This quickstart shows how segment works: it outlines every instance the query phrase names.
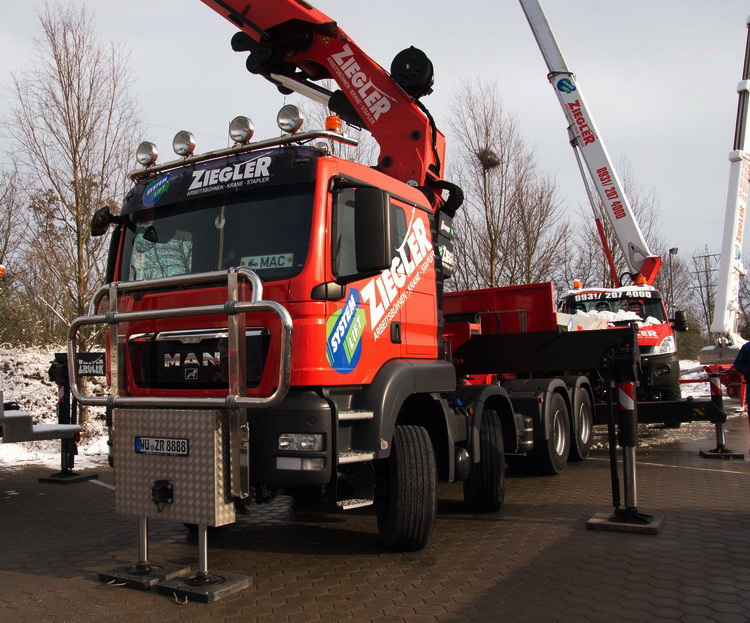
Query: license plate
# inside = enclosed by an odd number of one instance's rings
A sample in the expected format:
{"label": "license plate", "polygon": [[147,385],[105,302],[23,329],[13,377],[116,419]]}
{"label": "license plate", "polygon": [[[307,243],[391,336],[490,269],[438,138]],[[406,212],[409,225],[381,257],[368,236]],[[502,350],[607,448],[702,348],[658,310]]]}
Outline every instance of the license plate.
{"label": "license plate", "polygon": [[189,456],[189,440],[184,438],[142,437],[138,435],[135,439],[135,452],[142,454],[177,456]]}

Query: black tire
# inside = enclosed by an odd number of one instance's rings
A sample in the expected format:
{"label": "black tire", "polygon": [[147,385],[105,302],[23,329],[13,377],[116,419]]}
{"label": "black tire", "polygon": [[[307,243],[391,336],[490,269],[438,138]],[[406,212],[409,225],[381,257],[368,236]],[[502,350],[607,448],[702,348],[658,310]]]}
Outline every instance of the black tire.
{"label": "black tire", "polygon": [[681,388],[679,382],[678,382],[660,391],[662,401],[674,401],[681,400]]}
{"label": "black tire", "polygon": [[584,461],[589,455],[593,437],[593,412],[591,400],[587,391],[580,387],[576,389],[574,407],[575,411],[574,416],[575,420],[574,424],[575,430],[572,436],[569,461]]}
{"label": "black tire", "polygon": [[[681,388],[679,382],[678,382],[660,391],[660,396],[662,401],[674,401],[681,400]],[[670,422],[662,424],[664,428],[676,429],[681,427],[681,422]]]}
{"label": "black tire", "polygon": [[437,505],[437,479],[434,452],[428,433],[422,426],[395,426],[390,457],[377,465],[375,500],[380,540],[386,548],[399,551],[414,551],[422,549],[428,542],[433,530]]}
{"label": "black tire", "polygon": [[503,504],[505,492],[505,462],[502,429],[497,413],[492,410],[486,409],[483,413],[479,431],[479,442],[480,460],[472,464],[469,477],[464,482],[464,501],[470,510],[477,512],[491,512],[498,511]]}
{"label": "black tire", "polygon": [[548,408],[549,418],[551,418],[551,433],[548,439],[535,440],[533,449],[530,454],[531,463],[537,473],[545,475],[558,475],[564,472],[567,465],[570,449],[570,422],[568,410],[564,400],[560,394],[552,393]]}

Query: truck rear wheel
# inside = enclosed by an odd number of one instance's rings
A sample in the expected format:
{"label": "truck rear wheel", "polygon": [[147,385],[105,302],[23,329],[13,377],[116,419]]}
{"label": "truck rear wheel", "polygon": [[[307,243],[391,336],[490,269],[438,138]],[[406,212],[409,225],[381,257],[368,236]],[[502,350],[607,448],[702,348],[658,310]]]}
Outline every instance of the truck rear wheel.
{"label": "truck rear wheel", "polygon": [[379,534],[381,541],[386,548],[401,551],[415,551],[423,548],[429,540],[434,526],[437,503],[437,479],[434,452],[428,433],[422,426],[395,426],[390,457],[377,466],[375,494],[375,501]]}
{"label": "truck rear wheel", "polygon": [[570,451],[570,461],[581,461],[586,459],[589,455],[592,443],[593,429],[593,416],[591,400],[587,391],[580,386],[576,391],[575,398],[575,430],[572,436],[572,441]]}
{"label": "truck rear wheel", "polygon": [[530,454],[532,464],[538,473],[548,475],[557,475],[564,472],[570,452],[570,423],[568,409],[561,394],[553,393],[550,399],[548,410],[551,426],[551,431],[548,439],[541,439],[535,440],[533,449]]}
{"label": "truck rear wheel", "polygon": [[493,512],[499,510],[503,503],[505,490],[505,459],[501,424],[495,411],[487,409],[484,413],[480,424],[479,439],[480,460],[476,463],[472,463],[469,477],[464,483],[464,501],[471,510],[479,512]]}

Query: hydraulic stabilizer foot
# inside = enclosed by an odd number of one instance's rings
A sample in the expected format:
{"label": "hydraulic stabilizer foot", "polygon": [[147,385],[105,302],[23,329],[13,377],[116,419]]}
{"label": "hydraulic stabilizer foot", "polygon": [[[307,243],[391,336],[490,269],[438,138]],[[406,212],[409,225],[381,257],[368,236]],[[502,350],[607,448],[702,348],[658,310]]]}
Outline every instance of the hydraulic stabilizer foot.
{"label": "hydraulic stabilizer foot", "polygon": [[[662,529],[664,522],[663,515],[650,515],[639,512],[637,508],[636,449],[638,442],[636,401],[635,400],[635,370],[632,364],[621,369],[617,384],[619,408],[619,442],[622,447],[623,461],[623,483],[625,507],[620,508],[619,478],[613,477],[613,497],[614,515],[609,512],[600,512],[587,521],[587,529],[594,530],[624,532],[647,534],[656,534]],[[611,460],[615,473],[616,469],[614,446],[614,441],[611,434],[610,441]]]}
{"label": "hydraulic stabilizer foot", "polygon": [[191,600],[206,603],[210,603],[216,600],[247,588],[251,583],[251,578],[241,575],[225,573],[221,575],[211,574],[208,569],[207,525],[198,525],[199,569],[195,575],[190,577],[176,577],[160,583],[156,586],[156,590],[163,594],[171,595],[178,599]]}
{"label": "hydraulic stabilizer foot", "polygon": [[[744,460],[744,454],[735,452],[728,448],[726,445],[723,422],[715,422],[716,446],[713,450],[707,451],[700,450],[699,455],[703,458],[715,458],[729,460],[735,459],[740,460]],[[718,409],[723,412],[723,396],[718,374],[710,374],[711,399]]]}
{"label": "hydraulic stabilizer foot", "polygon": [[664,516],[660,514],[647,514],[639,512],[636,508],[627,508],[623,509],[615,509],[614,515],[609,511],[603,511],[596,514],[587,521],[587,529],[592,530],[622,532],[655,535],[660,532],[664,524]]}
{"label": "hydraulic stabilizer foot", "polygon": [[99,581],[145,591],[158,584],[179,575],[190,573],[190,567],[172,564],[152,564],[148,559],[148,518],[139,518],[139,561],[134,565],[127,565],[118,567],[99,573]]}

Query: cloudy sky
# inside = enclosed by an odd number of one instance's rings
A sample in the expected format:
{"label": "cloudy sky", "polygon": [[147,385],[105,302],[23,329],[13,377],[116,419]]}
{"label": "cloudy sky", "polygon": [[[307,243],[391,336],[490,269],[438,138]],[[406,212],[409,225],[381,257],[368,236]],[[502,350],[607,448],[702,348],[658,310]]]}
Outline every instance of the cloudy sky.
{"label": "cloudy sky", "polygon": [[[749,3],[745,0],[541,0],[569,67],[574,71],[608,149],[618,167],[627,161],[639,186],[656,194],[661,205],[662,239],[685,255],[707,246],[714,253],[720,249],[737,100],[736,87],[741,77]],[[329,15],[374,59],[387,68],[396,52],[411,45],[424,49],[436,68],[434,93],[423,100],[441,128],[447,132],[449,103],[461,81],[479,79],[497,84],[507,110],[515,113],[541,167],[555,176],[571,218],[580,218],[578,207],[588,205],[567,136],[563,114],[546,76],[546,67],[517,0],[464,0],[450,4],[444,0],[312,0],[316,7]],[[121,43],[131,49],[130,64],[141,117],[146,124],[143,138],[157,142],[164,160],[170,157],[172,135],[184,128],[196,134],[199,152],[226,146],[226,125],[238,113],[253,117],[259,139],[276,134],[275,114],[285,100],[271,85],[244,70],[244,55],[232,53],[228,43],[235,29],[198,0],[69,0],[76,5],[84,3],[94,10],[101,37]],[[30,68],[34,59],[33,37],[38,30],[36,11],[42,2],[4,0],[0,6],[0,117],[5,117],[13,100],[9,96],[10,73]],[[0,130],[0,149],[10,149],[6,131]],[[7,164],[8,156],[0,153],[0,162]]]}

